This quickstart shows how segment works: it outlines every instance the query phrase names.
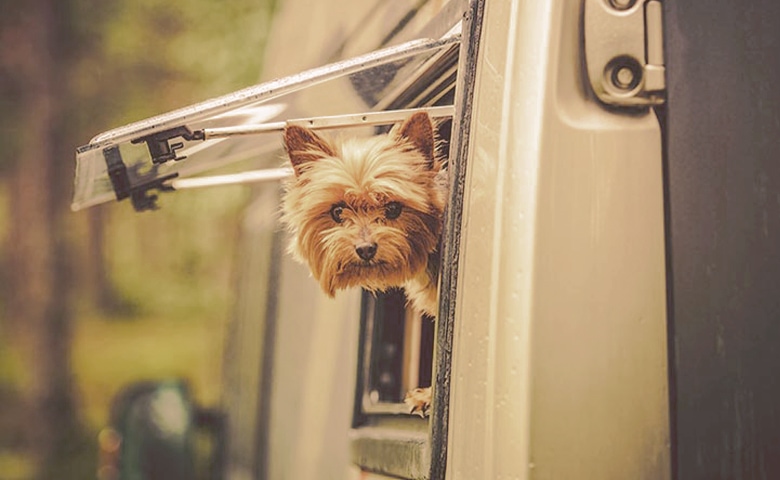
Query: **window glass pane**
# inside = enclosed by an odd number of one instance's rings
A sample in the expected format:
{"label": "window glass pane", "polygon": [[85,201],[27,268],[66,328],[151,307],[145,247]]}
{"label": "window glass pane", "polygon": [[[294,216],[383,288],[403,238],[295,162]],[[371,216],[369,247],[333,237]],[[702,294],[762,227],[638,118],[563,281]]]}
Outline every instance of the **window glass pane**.
{"label": "window glass pane", "polygon": [[[97,136],[89,144],[78,149],[75,192],[72,206],[75,210],[113,200],[115,196],[104,156],[104,149],[116,145],[126,168],[130,187],[173,175],[188,176],[242,160],[255,159],[260,163],[254,168],[275,167],[280,163],[277,155],[267,155],[281,148],[280,137],[272,133],[259,135],[188,141],[175,134],[166,144],[173,148],[177,157],[186,159],[153,165],[145,143],[132,143],[146,136],[185,126],[191,131],[207,128],[281,121],[294,118],[351,113],[381,108],[407,90],[410,81],[422,75],[447,52],[457,49],[459,36],[456,32],[440,40],[421,39],[248,88],[228,95],[115,129]],[[182,143],[179,149],[174,148],[174,143]]]}

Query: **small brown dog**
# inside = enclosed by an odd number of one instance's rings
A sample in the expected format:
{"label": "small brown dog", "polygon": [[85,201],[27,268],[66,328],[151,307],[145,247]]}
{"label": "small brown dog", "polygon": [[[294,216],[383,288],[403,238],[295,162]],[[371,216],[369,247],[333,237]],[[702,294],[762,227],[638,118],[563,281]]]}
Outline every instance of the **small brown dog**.
{"label": "small brown dog", "polygon": [[[413,308],[435,318],[438,308],[439,249],[447,191],[446,170],[437,154],[435,127],[428,113],[415,114],[386,134],[365,138],[353,138],[329,141],[303,126],[287,126],[284,132],[284,143],[296,176],[289,185],[283,199],[283,219],[293,236],[289,251],[299,260],[308,265],[314,277],[328,295],[333,296],[337,290],[358,286],[374,293],[402,286]],[[411,413],[426,414],[431,402],[431,387],[410,391],[404,400],[411,408]]]}
{"label": "small brown dog", "polygon": [[337,290],[357,286],[373,292],[385,291],[394,287],[403,287],[412,306],[431,316],[436,316],[439,267],[439,248],[446,197],[446,172],[437,156],[434,125],[426,112],[415,114],[387,134],[364,138],[351,138],[330,142],[306,127],[288,126],[284,132],[284,143],[295,173],[295,179],[289,185],[283,200],[283,219],[293,234],[290,252],[307,265],[326,293],[333,297]]}

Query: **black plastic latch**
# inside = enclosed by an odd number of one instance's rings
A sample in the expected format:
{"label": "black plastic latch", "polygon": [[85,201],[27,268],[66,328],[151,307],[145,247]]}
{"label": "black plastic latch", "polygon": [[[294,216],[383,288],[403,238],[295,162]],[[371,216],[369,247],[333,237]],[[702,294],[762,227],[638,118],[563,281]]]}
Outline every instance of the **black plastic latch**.
{"label": "black plastic latch", "polygon": [[130,192],[131,188],[126,166],[123,162],[119,150],[118,146],[114,146],[103,149],[103,153],[106,163],[109,177],[111,181],[117,200],[122,200],[130,196]]}
{"label": "black plastic latch", "polygon": [[109,177],[118,201],[129,197],[136,211],[156,210],[158,207],[156,203],[158,196],[150,192],[151,190],[166,191],[171,191],[174,189],[164,183],[178,176],[176,172],[159,177],[156,176],[156,165],[146,174],[135,173],[134,177],[141,180],[136,184],[131,183],[127,167],[122,160],[119,147],[113,146],[103,149],[103,153],[106,163]]}
{"label": "black plastic latch", "polygon": [[178,157],[176,150],[183,148],[183,142],[170,143],[170,140],[180,137],[187,141],[203,139],[197,132],[193,133],[187,126],[181,126],[159,132],[135,139],[130,142],[134,144],[146,143],[154,164],[163,164],[170,160],[178,161],[186,158],[186,156]]}

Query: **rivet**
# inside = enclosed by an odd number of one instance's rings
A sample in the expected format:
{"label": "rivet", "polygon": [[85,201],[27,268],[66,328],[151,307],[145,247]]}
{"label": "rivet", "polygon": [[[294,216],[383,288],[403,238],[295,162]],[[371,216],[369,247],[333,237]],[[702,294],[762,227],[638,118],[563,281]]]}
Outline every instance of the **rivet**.
{"label": "rivet", "polygon": [[635,5],[637,0],[608,0],[611,7],[617,10],[627,10],[631,8]]}

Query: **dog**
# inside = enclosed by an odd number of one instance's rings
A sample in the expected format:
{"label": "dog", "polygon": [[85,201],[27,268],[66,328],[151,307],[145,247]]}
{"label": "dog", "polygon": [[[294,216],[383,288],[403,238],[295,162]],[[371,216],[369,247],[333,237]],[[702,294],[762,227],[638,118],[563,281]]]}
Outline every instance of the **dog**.
{"label": "dog", "polygon": [[[330,140],[303,126],[289,125],[283,131],[284,146],[294,171],[294,178],[287,186],[282,202],[282,219],[292,234],[289,252],[298,260],[308,265],[313,276],[329,296],[334,296],[336,291],[352,287],[361,287],[371,292],[379,292],[398,287],[403,288],[411,307],[434,318],[438,309],[439,254],[448,187],[445,162],[437,154],[438,144],[435,125],[427,113],[417,112],[385,134],[362,138],[346,138]],[[430,404],[430,388],[412,390],[405,399],[414,412],[424,416]]]}

